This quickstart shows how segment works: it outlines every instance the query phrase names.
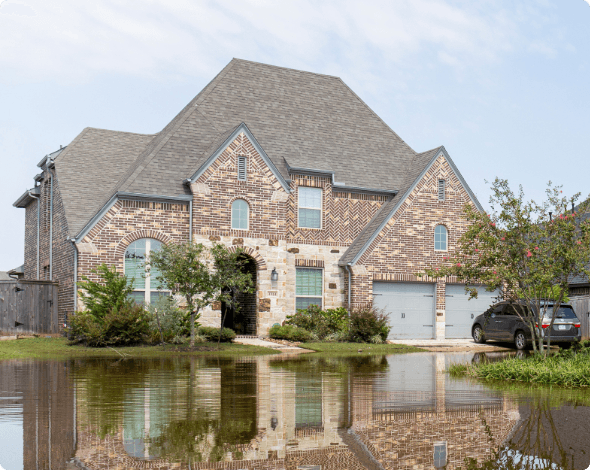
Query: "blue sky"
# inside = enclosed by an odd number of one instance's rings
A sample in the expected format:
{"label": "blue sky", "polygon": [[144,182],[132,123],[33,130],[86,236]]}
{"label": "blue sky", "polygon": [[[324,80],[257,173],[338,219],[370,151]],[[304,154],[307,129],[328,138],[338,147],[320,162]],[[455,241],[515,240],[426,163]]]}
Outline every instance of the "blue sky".
{"label": "blue sky", "polygon": [[0,0],[0,242],[0,270],[10,269],[23,263],[24,211],[11,205],[32,183],[42,156],[68,143],[86,126],[143,133],[156,133],[234,57],[339,76],[413,148],[420,152],[443,144],[484,206],[488,203],[488,181],[499,175],[515,185],[522,184],[528,198],[542,199],[547,181],[564,185],[564,195],[590,192],[590,5],[584,0],[477,0],[298,1],[94,0]]}

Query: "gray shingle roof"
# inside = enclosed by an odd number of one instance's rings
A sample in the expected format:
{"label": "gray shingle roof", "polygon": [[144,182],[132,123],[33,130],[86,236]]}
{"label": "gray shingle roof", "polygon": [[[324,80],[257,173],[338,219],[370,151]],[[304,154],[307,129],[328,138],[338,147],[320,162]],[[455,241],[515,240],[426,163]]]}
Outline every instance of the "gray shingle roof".
{"label": "gray shingle roof", "polygon": [[153,188],[152,192],[164,195],[176,195],[186,193],[181,181],[193,174],[208,156],[207,152],[220,134],[244,122],[284,177],[288,178],[285,159],[291,167],[318,168],[334,171],[336,181],[359,187],[386,189],[396,189],[401,186],[408,166],[417,154],[404,142],[361,100],[339,78],[234,59],[222,71],[189,105],[182,110],[137,160],[116,189],[131,192],[142,192],[145,187]]}
{"label": "gray shingle roof", "polygon": [[0,271],[0,281],[12,281],[15,279],[11,277],[10,277],[8,273],[9,272]]}
{"label": "gray shingle roof", "polygon": [[85,226],[117,192],[181,196],[190,194],[189,188],[182,183],[195,173],[241,123],[245,123],[269,158],[285,179],[289,179],[288,167],[315,169],[334,172],[335,181],[351,186],[384,190],[399,190],[398,195],[387,201],[342,258],[352,260],[358,256],[438,150],[417,154],[368,107],[340,78],[234,59],[156,136],[91,129],[85,129],[55,160],[71,236],[77,235]]}
{"label": "gray shingle roof", "polygon": [[349,247],[340,259],[340,264],[343,265],[355,262],[357,257],[361,255],[381,229],[384,224],[390,219],[399,204],[406,198],[409,191],[418,177],[432,161],[435,156],[442,150],[442,146],[419,154],[416,154],[411,164],[406,169],[402,184],[397,195],[385,202],[367,225]]}
{"label": "gray shingle roof", "polygon": [[73,141],[55,160],[56,173],[60,191],[64,206],[70,236],[75,236],[86,224],[96,212],[100,210],[106,202],[114,187],[121,177],[154,136],[90,128],[85,128]]}

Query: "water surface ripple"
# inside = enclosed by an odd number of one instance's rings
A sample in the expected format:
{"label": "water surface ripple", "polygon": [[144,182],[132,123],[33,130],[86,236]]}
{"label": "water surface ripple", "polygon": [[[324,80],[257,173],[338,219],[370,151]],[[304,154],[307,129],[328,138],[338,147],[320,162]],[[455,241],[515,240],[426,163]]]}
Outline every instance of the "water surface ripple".
{"label": "water surface ripple", "polygon": [[475,354],[420,353],[384,356],[324,357],[316,355],[242,358],[192,357],[157,359],[79,359],[64,361],[0,361],[0,469],[127,469],[134,468],[169,469],[343,470],[370,469],[588,469],[590,462],[590,392],[469,381],[451,378],[443,371],[450,363],[487,359]]}

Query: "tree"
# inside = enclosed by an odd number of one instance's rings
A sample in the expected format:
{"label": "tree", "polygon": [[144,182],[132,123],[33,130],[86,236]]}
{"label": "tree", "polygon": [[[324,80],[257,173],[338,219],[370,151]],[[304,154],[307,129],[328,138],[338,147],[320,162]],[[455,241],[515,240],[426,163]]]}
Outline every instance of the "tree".
{"label": "tree", "polygon": [[86,292],[80,293],[80,297],[88,312],[93,315],[96,319],[101,320],[110,312],[114,309],[118,310],[130,302],[129,295],[133,290],[132,281],[122,274],[117,272],[115,266],[109,267],[104,263],[95,268],[90,271],[99,276],[101,280],[98,282],[90,280],[87,276],[82,276],[83,281],[77,283],[78,286]]}
{"label": "tree", "polygon": [[250,291],[252,284],[251,276],[241,270],[242,261],[240,259],[241,250],[230,252],[225,246],[218,244],[209,249],[200,243],[187,242],[165,244],[157,251],[152,251],[147,261],[147,271],[154,267],[159,273],[156,278],[160,286],[180,295],[185,299],[191,320],[190,346],[194,346],[195,336],[195,322],[199,315],[201,310],[215,301],[222,301],[228,303],[238,303],[233,294],[234,290]]}
{"label": "tree", "polygon": [[[550,333],[559,308],[567,297],[569,282],[574,276],[589,276],[590,252],[590,226],[585,202],[575,211],[568,212],[569,203],[573,206],[579,197],[579,193],[568,199],[563,197],[561,189],[548,184],[546,200],[541,205],[532,200],[525,202],[522,186],[517,195],[511,190],[507,181],[496,178],[492,185],[491,214],[482,213],[470,204],[465,206],[464,215],[470,225],[468,229],[460,238],[455,255],[445,258],[443,265],[429,268],[423,274],[435,278],[454,276],[465,284],[471,298],[477,297],[477,290],[468,286],[479,283],[486,285],[488,291],[500,290],[502,299],[510,301],[517,315],[531,329],[534,351],[544,351],[543,340],[547,340],[547,350],[550,346]],[[543,325],[543,319],[547,318],[548,306],[547,300],[551,301],[553,308],[549,325]]]}

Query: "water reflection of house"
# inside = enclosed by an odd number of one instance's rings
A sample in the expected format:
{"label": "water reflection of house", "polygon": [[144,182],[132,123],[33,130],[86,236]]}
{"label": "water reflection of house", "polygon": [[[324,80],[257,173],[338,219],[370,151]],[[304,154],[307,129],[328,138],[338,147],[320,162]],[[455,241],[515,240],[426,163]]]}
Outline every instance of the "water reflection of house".
{"label": "water reflection of house", "polygon": [[[131,393],[120,427],[112,435],[100,436],[90,428],[79,432],[77,457],[80,463],[92,469],[105,468],[113,469],[140,466],[155,468],[188,468],[188,463],[180,464],[169,456],[172,451],[171,442],[158,446],[158,440],[166,426],[177,421],[184,412],[190,419],[191,406],[198,410],[193,419],[206,418],[203,432],[191,439],[191,452],[197,449],[202,461],[191,463],[191,469],[279,469],[294,470],[319,466],[322,470],[424,468],[457,468],[469,457],[483,461],[505,440],[519,417],[518,408],[502,396],[488,392],[482,387],[457,385],[444,374],[444,356],[413,354],[389,359],[370,373],[363,373],[362,367],[354,372],[349,369],[332,370],[324,365],[316,367],[305,361],[286,361],[264,358],[240,361],[230,368],[203,361],[193,365],[192,382],[187,378],[179,381],[184,385],[171,395],[159,396],[165,389],[153,383]],[[187,387],[192,389],[190,406]],[[227,426],[236,422],[240,425],[234,429]],[[221,444],[220,435],[226,436]]]}
{"label": "water reflection of house", "polygon": [[3,361],[0,366],[2,408],[0,413],[9,412],[14,413],[15,409],[22,413],[23,436],[22,461],[24,469],[47,469],[60,470],[66,468],[66,462],[74,455],[75,439],[75,401],[70,372],[70,364],[61,362]]}

